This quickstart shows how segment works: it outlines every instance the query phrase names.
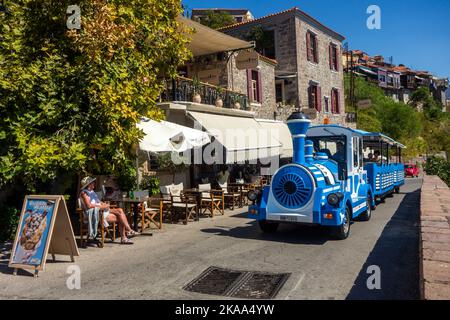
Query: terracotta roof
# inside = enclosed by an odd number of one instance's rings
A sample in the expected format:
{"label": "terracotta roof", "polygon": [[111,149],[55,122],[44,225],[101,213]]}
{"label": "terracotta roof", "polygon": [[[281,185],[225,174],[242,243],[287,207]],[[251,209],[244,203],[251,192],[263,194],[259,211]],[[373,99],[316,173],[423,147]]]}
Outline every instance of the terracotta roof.
{"label": "terracotta roof", "polygon": [[312,20],[327,30],[331,31],[332,32],[345,39],[345,37],[333,30],[327,27],[314,18],[303,11],[301,11],[298,7],[294,7],[289,9],[279,12],[267,15],[262,17],[247,21],[245,21],[222,27],[223,28],[216,29],[220,31],[225,30],[226,30],[238,27],[244,25],[257,22],[271,18],[280,15],[292,12],[299,12]]}
{"label": "terracotta roof", "polygon": [[250,11],[247,9],[237,9],[217,8],[202,8],[200,9],[192,9],[192,15],[203,15],[207,13],[205,12],[212,11],[222,11],[230,13],[239,15],[243,15]]}
{"label": "terracotta roof", "polygon": [[278,65],[278,62],[275,60],[267,57],[258,53],[258,54],[261,59],[262,60],[271,64]]}

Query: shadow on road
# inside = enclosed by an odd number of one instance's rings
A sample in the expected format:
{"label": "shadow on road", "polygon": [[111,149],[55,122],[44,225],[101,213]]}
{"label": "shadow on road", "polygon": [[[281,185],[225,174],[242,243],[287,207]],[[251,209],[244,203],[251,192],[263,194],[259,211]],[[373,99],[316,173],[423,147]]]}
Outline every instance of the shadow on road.
{"label": "shadow on road", "polygon": [[[418,225],[419,217],[420,189],[410,193],[407,193],[398,208],[384,229],[374,248],[362,268],[347,298],[351,300],[400,299],[404,300],[419,299],[419,229]],[[379,266],[381,271],[381,290],[369,290],[366,283],[371,274],[367,274],[367,268],[372,265]]]}
{"label": "shadow on road", "polygon": [[220,227],[203,229],[200,231],[207,233],[215,234],[220,236],[224,236],[242,239],[247,239],[278,242],[295,244],[322,245],[331,239],[328,232],[325,228],[304,226],[288,224],[285,225],[281,224],[277,232],[272,234],[264,234],[259,228],[256,221],[252,221],[243,226],[235,227],[230,229],[226,227]]}
{"label": "shadow on road", "polygon": [[11,253],[12,245],[11,243],[0,243],[0,273],[7,274],[13,274],[13,269],[8,267],[10,257]]}

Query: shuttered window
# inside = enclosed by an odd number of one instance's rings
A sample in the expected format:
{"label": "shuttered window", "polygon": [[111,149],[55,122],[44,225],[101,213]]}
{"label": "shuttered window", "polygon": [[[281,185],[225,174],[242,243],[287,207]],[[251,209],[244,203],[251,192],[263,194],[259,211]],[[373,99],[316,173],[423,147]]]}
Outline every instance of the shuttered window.
{"label": "shuttered window", "polygon": [[340,70],[339,69],[339,51],[337,45],[330,43],[329,48],[329,55],[330,69],[336,71]]}
{"label": "shuttered window", "polygon": [[321,90],[320,86],[313,84],[311,84],[308,90],[309,103],[309,107],[315,109],[319,112],[321,112],[322,108],[322,101]]}
{"label": "shuttered window", "polygon": [[263,95],[262,90],[262,81],[261,72],[257,70],[253,70],[249,69],[247,71],[247,85],[248,97],[250,102],[262,103],[263,99],[262,100]]}
{"label": "shuttered window", "polygon": [[341,113],[340,112],[339,99],[339,90],[337,89],[332,89],[331,94],[331,112],[337,114]]}
{"label": "shuttered window", "polygon": [[318,63],[318,45],[317,36],[311,32],[307,32],[306,35],[306,42],[307,56],[307,60],[314,63]]}

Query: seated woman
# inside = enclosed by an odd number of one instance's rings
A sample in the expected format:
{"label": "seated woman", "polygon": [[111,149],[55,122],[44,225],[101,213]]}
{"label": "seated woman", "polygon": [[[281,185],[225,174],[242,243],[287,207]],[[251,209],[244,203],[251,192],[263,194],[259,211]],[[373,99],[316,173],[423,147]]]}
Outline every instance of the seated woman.
{"label": "seated woman", "polygon": [[118,223],[121,237],[121,244],[134,244],[129,238],[135,236],[139,234],[130,228],[126,216],[121,208],[110,208],[109,204],[100,201],[97,195],[94,191],[95,187],[95,178],[85,177],[81,182],[81,191],[80,196],[82,200],[85,207],[89,209],[94,208],[98,208],[103,210],[103,216],[105,220],[109,223]]}

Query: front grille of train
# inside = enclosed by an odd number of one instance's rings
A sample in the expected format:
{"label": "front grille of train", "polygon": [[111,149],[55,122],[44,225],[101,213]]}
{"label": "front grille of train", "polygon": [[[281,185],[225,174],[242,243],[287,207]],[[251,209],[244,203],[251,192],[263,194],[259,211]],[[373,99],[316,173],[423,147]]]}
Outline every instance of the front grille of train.
{"label": "front grille of train", "polygon": [[311,197],[312,196],[313,186],[311,179],[304,169],[294,166],[290,166],[282,169],[278,172],[272,182],[273,194],[278,203],[287,208],[292,209],[300,208],[307,204]]}

